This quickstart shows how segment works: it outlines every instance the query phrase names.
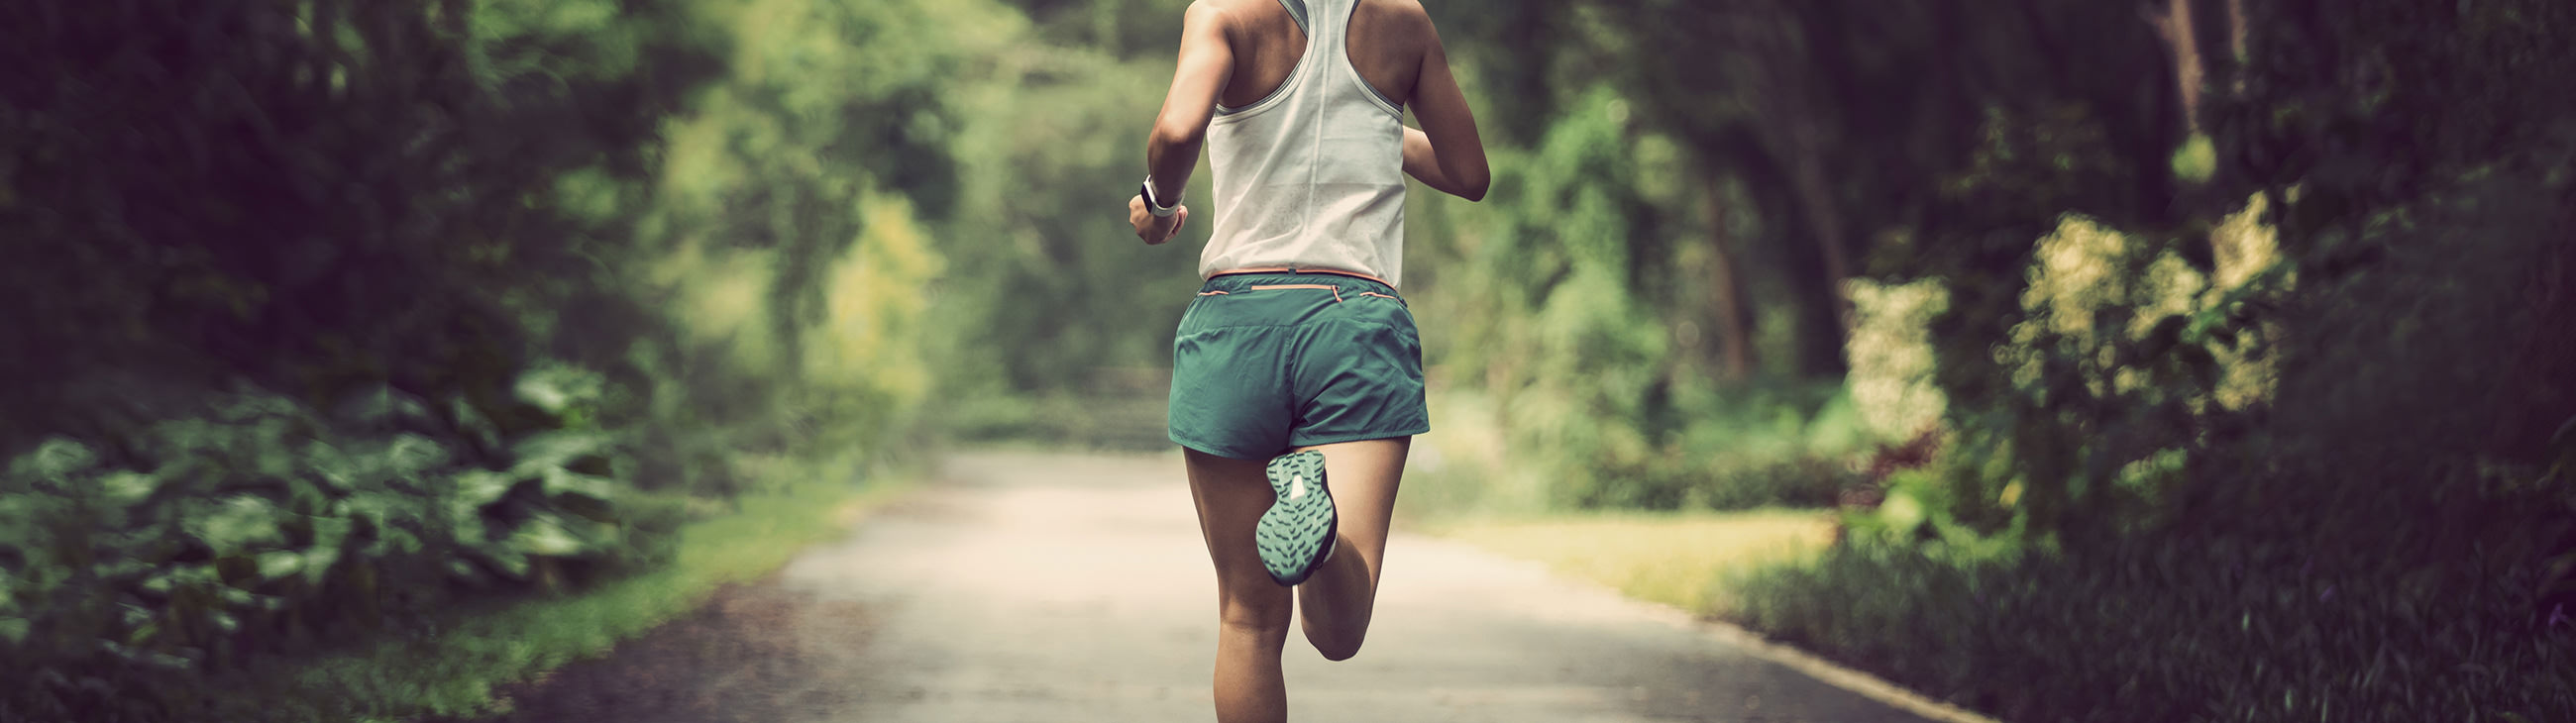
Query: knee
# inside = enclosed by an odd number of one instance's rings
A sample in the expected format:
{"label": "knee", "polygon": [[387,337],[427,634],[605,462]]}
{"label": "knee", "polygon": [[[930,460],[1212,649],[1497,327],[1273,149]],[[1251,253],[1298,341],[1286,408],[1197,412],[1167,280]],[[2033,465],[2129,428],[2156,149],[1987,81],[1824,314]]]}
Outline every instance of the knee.
{"label": "knee", "polygon": [[1229,633],[1252,636],[1265,641],[1285,642],[1293,612],[1286,595],[1280,595],[1278,600],[1229,598],[1220,604],[1220,626]]}

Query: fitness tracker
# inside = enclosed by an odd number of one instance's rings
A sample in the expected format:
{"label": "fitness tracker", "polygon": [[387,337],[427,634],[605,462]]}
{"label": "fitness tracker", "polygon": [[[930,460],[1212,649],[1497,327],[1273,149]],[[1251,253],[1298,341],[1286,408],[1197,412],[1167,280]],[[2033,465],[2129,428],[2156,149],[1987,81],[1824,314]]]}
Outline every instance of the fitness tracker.
{"label": "fitness tracker", "polygon": [[1151,215],[1157,218],[1165,218],[1174,215],[1178,210],[1180,206],[1178,199],[1174,199],[1174,203],[1168,206],[1159,203],[1155,196],[1150,174],[1141,185],[1140,194],[1145,201],[1146,208]]}

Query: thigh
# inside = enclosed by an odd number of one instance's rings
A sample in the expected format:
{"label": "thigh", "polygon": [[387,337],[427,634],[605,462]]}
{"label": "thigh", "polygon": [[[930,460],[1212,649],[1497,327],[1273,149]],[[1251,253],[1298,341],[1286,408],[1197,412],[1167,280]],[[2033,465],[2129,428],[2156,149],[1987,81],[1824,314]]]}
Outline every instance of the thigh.
{"label": "thigh", "polygon": [[1410,437],[1393,437],[1300,447],[1324,452],[1326,475],[1338,516],[1338,532],[1347,547],[1335,554],[1358,553],[1375,580],[1390,529],[1392,514],[1410,444]]}
{"label": "thigh", "polygon": [[[1226,603],[1286,605],[1288,589],[1278,586],[1265,570],[1254,543],[1254,527],[1276,498],[1265,477],[1266,460],[1233,459],[1184,447],[1185,464],[1204,539],[1218,575],[1220,594]],[[1328,475],[1332,474],[1328,457]]]}

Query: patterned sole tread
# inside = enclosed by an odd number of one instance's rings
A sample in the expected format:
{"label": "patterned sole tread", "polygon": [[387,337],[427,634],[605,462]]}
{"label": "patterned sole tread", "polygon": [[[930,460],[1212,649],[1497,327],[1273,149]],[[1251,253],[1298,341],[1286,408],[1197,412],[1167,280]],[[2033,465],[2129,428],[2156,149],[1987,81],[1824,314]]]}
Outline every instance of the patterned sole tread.
{"label": "patterned sole tread", "polygon": [[1279,584],[1292,586],[1305,580],[1328,553],[1337,529],[1337,518],[1326,480],[1322,454],[1312,449],[1278,457],[1267,464],[1267,476],[1277,499],[1254,528],[1255,545],[1268,572]]}

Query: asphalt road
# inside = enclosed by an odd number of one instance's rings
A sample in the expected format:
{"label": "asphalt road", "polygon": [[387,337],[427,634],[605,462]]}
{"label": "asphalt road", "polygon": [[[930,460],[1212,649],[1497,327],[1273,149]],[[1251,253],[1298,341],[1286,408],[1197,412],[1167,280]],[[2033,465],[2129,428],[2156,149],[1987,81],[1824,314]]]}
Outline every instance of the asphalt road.
{"label": "asphalt road", "polygon": [[[868,517],[844,540],[809,550],[762,584],[726,592],[702,612],[513,693],[518,709],[509,720],[1012,722],[1016,721],[1212,721],[1209,684],[1215,629],[1213,581],[1176,455],[1126,456],[980,452],[952,459],[936,482]],[[1827,721],[1857,723],[1971,720],[1790,652],[1458,543],[1404,534],[1399,520],[1368,645],[1355,660],[1328,663],[1293,634],[1286,665],[1292,720],[1430,722]]]}

